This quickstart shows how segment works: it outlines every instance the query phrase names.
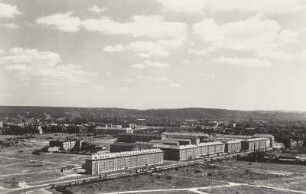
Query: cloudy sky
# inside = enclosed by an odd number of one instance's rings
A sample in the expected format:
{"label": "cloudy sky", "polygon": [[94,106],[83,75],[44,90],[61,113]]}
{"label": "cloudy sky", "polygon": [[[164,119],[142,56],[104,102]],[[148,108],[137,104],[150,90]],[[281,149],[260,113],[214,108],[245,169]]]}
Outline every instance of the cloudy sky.
{"label": "cloudy sky", "polygon": [[74,106],[95,107],[156,108],[206,107],[248,110],[252,109],[279,110],[306,110],[306,0],[93,0],[0,0],[0,105]]}

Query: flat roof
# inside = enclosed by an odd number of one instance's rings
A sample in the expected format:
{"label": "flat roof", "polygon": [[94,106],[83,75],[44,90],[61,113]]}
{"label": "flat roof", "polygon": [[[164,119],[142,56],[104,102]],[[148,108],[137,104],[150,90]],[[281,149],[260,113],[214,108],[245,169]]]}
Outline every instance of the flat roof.
{"label": "flat roof", "polygon": [[225,144],[236,143],[241,143],[241,140],[227,140],[229,141],[225,140],[224,142]]}
{"label": "flat roof", "polygon": [[130,143],[124,142],[116,142],[110,145],[110,146],[114,145],[123,146],[131,146],[146,145],[153,145],[153,143],[147,142],[141,142],[137,141],[137,142]]}
{"label": "flat roof", "polygon": [[268,138],[252,138],[243,140],[242,141],[252,142],[251,141],[267,140],[268,140]]}
{"label": "flat roof", "polygon": [[197,137],[206,136],[204,137],[209,137],[209,135],[205,133],[188,133],[172,132],[166,132],[162,133],[162,135],[166,135],[181,136],[186,136]]}
{"label": "flat roof", "polygon": [[178,149],[186,149],[191,148],[202,147],[214,145],[223,145],[225,144],[219,141],[215,141],[217,142],[209,142],[201,143],[197,145],[192,144],[188,145],[172,145],[158,144],[153,146],[153,147],[160,148]]}
{"label": "flat roof", "polygon": [[119,134],[119,136],[151,136],[149,137],[153,136],[156,137],[160,137],[161,135],[161,134],[147,133],[139,133],[127,134],[123,133],[125,134]]}
{"label": "flat roof", "polygon": [[125,157],[139,155],[155,153],[163,153],[163,151],[157,148],[152,148],[154,149],[146,149],[131,151],[121,152],[113,153],[109,153],[93,154],[91,155],[91,159],[88,160],[101,160],[105,159],[121,157]]}
{"label": "flat roof", "polygon": [[121,128],[107,127],[101,127],[99,126],[94,129],[99,130],[132,130],[132,128]]}
{"label": "flat roof", "polygon": [[274,138],[274,136],[270,134],[254,134],[253,137],[267,137]]}

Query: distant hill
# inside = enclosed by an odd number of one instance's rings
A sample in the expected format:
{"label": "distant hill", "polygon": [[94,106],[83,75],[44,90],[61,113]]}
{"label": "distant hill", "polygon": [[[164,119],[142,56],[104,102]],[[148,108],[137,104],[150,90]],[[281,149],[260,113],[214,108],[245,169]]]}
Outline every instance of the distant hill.
{"label": "distant hill", "polygon": [[269,111],[243,111],[220,109],[198,108],[167,109],[154,109],[140,110],[134,109],[112,108],[85,108],[63,107],[45,107],[23,106],[0,106],[0,118],[6,117],[15,118],[13,117],[32,118],[78,118],[89,119],[116,118],[136,119],[138,118],[153,119],[219,119],[236,120],[234,119],[246,120],[252,117],[252,119],[269,120],[289,120],[287,121],[301,120],[306,121],[306,112]]}

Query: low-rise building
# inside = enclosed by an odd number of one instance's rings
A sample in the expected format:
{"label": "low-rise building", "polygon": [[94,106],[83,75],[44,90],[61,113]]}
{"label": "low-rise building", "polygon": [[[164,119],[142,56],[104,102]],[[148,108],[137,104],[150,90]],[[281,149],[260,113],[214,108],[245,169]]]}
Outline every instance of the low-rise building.
{"label": "low-rise building", "polygon": [[248,151],[261,150],[265,150],[271,147],[267,147],[267,141],[269,141],[269,139],[267,138],[252,138],[250,139],[246,139],[241,141],[241,147],[243,151]]}
{"label": "low-rise building", "polygon": [[208,142],[206,143],[202,143],[195,145],[196,144],[186,145],[180,145],[182,146],[172,145],[158,144],[153,146],[154,148],[158,148],[164,151],[164,159],[167,160],[174,160],[178,161],[189,160],[193,159],[212,155],[216,155],[223,154],[224,152],[224,143],[220,142]]}
{"label": "low-rise building", "polygon": [[95,128],[95,133],[98,134],[106,134],[117,135],[122,133],[131,134],[133,133],[133,129],[129,128],[117,127],[103,127],[99,126]]}
{"label": "low-rise building", "polygon": [[160,140],[151,140],[150,142],[155,144],[159,144],[174,145],[189,145],[191,144],[191,140],[189,139],[164,139]]}
{"label": "low-rise building", "polygon": [[223,141],[223,142],[225,145],[225,153],[233,153],[240,152],[241,150],[241,140],[229,140],[227,141]]}
{"label": "low-rise building", "polygon": [[116,153],[100,154],[93,154],[90,159],[86,160],[83,166],[87,174],[91,174],[93,175],[100,174],[105,172],[109,172],[134,168],[144,167],[163,163],[163,151],[159,149],[146,149],[148,150],[143,150],[123,152]]}
{"label": "low-rise building", "polygon": [[265,143],[267,143],[267,147],[269,147],[273,148],[274,147],[274,143],[275,139],[274,141],[274,136],[270,134],[254,134],[253,137],[256,138],[268,138],[268,141]]}
{"label": "low-rise building", "polygon": [[192,144],[198,144],[209,138],[209,135],[204,133],[187,133],[171,132],[166,132],[162,133],[162,135],[163,138],[172,139],[190,139]]}
{"label": "low-rise building", "polygon": [[117,142],[115,143],[110,145],[110,152],[118,152],[131,151],[136,150],[149,149],[154,145],[153,143],[145,142],[137,142],[131,143],[121,142]]}
{"label": "low-rise building", "polygon": [[237,135],[221,134],[215,134],[215,138],[218,139],[226,139],[233,140],[237,139],[241,140],[246,139],[251,139],[252,137],[253,136],[245,135]]}
{"label": "low-rise building", "polygon": [[138,141],[143,142],[148,142],[152,140],[161,140],[162,138],[163,137],[159,134],[147,133],[146,134],[140,133],[129,134],[125,133],[127,134],[119,134],[118,137],[118,142],[120,142],[133,143]]}

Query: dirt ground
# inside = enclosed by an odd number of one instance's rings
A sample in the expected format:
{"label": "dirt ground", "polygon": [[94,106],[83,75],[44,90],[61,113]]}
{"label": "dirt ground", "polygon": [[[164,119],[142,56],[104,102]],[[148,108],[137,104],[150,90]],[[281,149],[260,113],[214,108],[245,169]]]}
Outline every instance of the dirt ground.
{"label": "dirt ground", "polygon": [[296,194],[293,192],[288,192],[270,189],[266,188],[262,188],[246,186],[236,186],[232,187],[216,188],[211,189],[207,189],[199,190],[206,193],[217,194]]}
{"label": "dirt ground", "polygon": [[[55,139],[65,139],[68,137],[76,137],[76,135],[70,134],[46,134],[40,135],[36,134],[30,137],[23,136],[11,136],[1,135],[0,137],[1,139],[10,138],[24,138],[19,143],[13,146],[9,147],[4,147],[0,148],[0,187],[9,188],[11,187],[12,180],[15,179],[18,181],[26,181],[29,185],[34,184],[38,182],[49,180],[62,178],[67,176],[67,174],[60,172],[60,168],[67,166],[73,166],[80,167],[85,161],[85,159],[89,157],[86,155],[82,155],[59,153],[41,153],[40,155],[32,154],[34,150],[43,148],[43,147],[48,145],[50,140]],[[102,142],[104,141],[101,137],[98,142]],[[109,141],[108,137],[105,141]],[[84,139],[89,138],[85,136]]]}
{"label": "dirt ground", "polygon": [[[186,188],[221,185],[226,185],[231,182],[238,183],[253,184],[257,181],[263,181],[282,180],[285,178],[293,178],[299,174],[295,172],[291,173],[280,173],[268,170],[271,166],[271,164],[267,165],[261,165],[253,164],[251,165],[247,162],[238,162],[233,160],[233,161],[220,162],[210,165],[202,164],[204,165],[199,165],[166,171],[160,174],[140,175],[137,177],[126,178],[80,186],[71,187],[67,189],[68,193],[73,193],[77,194],[86,193],[99,193],[116,191],[151,190],[158,189],[181,188]],[[289,166],[286,170],[290,170]],[[259,168],[252,168],[257,167]]]}

